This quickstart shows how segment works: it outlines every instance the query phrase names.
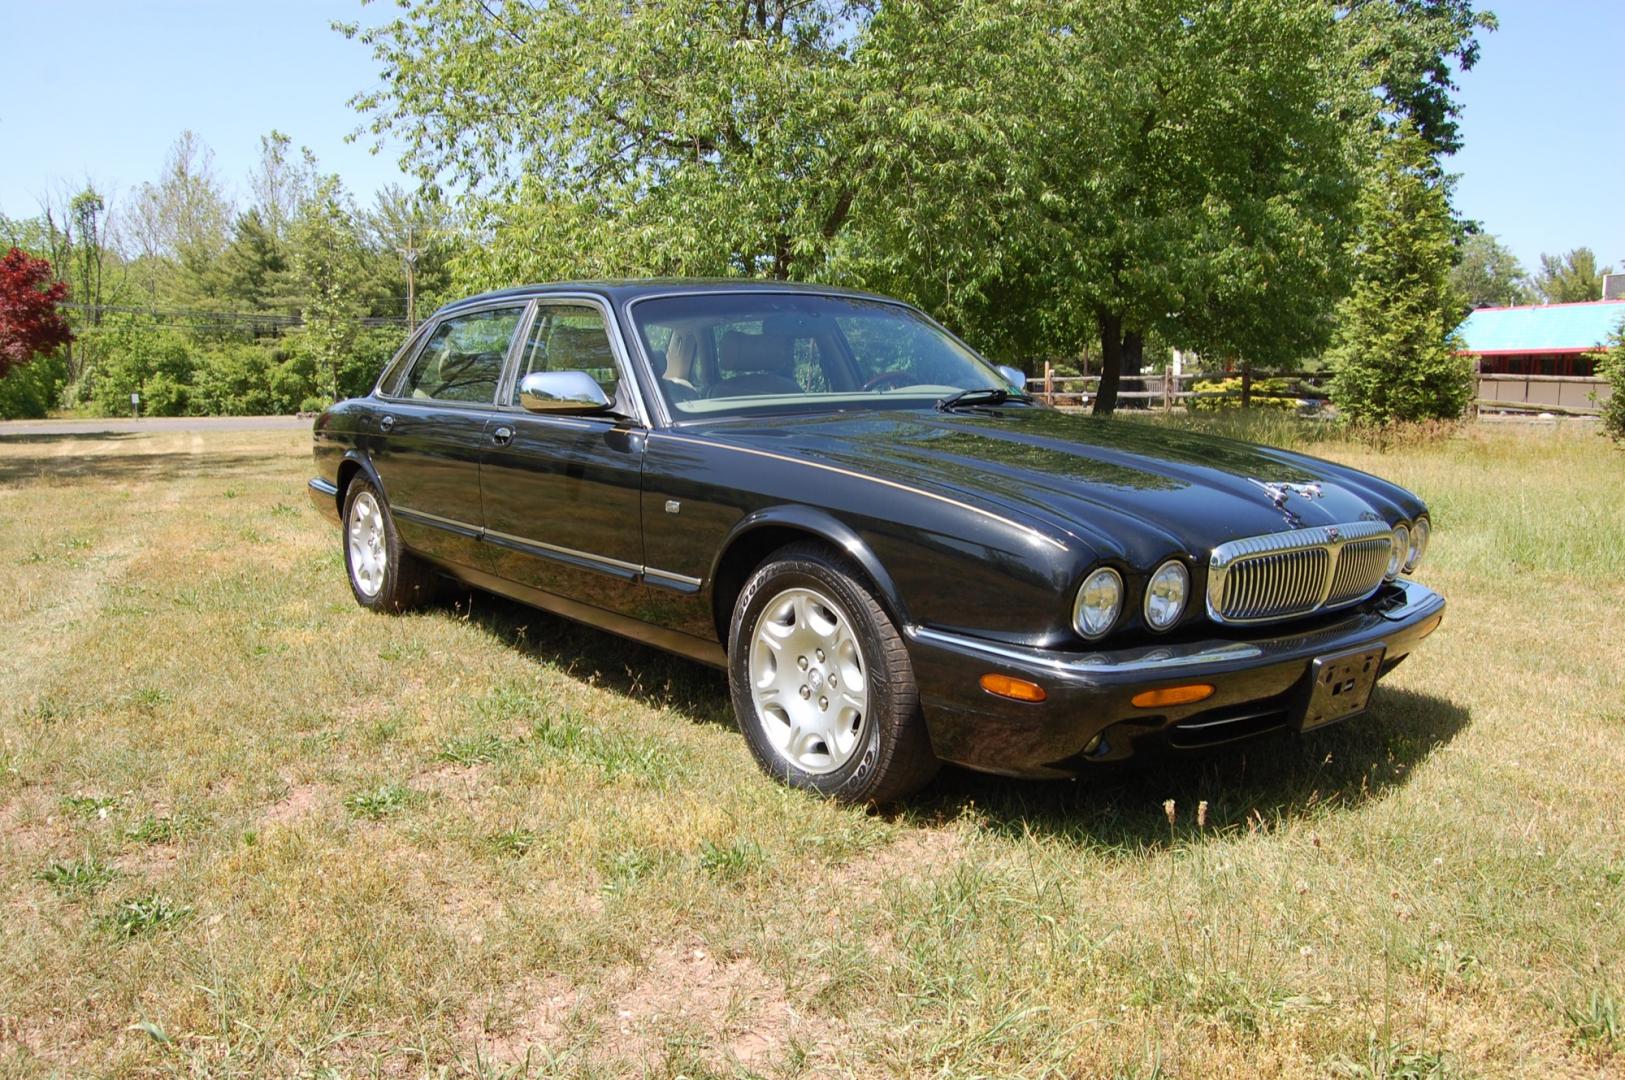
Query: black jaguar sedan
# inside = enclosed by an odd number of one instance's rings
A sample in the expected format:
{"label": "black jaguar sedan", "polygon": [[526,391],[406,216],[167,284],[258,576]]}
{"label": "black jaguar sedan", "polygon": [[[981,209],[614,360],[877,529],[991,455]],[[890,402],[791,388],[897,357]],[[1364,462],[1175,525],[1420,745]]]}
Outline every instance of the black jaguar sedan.
{"label": "black jaguar sedan", "polygon": [[829,288],[758,282],[644,281],[533,286],[482,295],[444,307],[411,336],[366,397],[338,402],[315,422],[313,503],[341,526],[350,584],[360,605],[387,612],[413,606],[442,575],[726,669],[739,725],[763,769],[788,783],[859,803],[892,801],[926,783],[943,760],[1013,776],[1065,776],[1151,748],[1198,749],[1275,729],[1309,730],[1363,711],[1375,684],[1441,623],[1444,599],[1410,580],[1431,534],[1426,507],[1409,491],[1352,469],[1287,452],[1138,423],[1067,415],[1032,401],[1018,372],[993,366],[917,309],[884,297]]}

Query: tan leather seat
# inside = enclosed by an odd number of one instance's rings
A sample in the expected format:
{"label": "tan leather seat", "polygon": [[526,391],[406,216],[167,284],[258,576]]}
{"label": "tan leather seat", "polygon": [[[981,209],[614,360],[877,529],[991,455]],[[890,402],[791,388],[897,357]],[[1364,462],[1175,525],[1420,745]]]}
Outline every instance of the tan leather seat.
{"label": "tan leather seat", "polygon": [[723,337],[719,345],[718,365],[725,377],[706,394],[713,398],[757,395],[798,394],[804,392],[794,378],[795,368],[792,339],[782,336],[729,331]]}

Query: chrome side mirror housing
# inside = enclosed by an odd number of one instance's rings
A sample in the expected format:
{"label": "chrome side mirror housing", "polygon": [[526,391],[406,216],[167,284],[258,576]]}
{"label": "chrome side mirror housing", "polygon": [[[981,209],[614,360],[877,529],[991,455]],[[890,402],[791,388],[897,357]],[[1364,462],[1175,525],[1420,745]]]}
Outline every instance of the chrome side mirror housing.
{"label": "chrome side mirror housing", "polygon": [[584,371],[576,370],[533,372],[524,376],[518,385],[518,397],[520,405],[529,412],[541,414],[587,414],[607,411],[612,405],[597,382]]}
{"label": "chrome side mirror housing", "polygon": [[1005,365],[997,365],[997,371],[1019,391],[1024,391],[1027,383],[1027,376],[1017,368]]}

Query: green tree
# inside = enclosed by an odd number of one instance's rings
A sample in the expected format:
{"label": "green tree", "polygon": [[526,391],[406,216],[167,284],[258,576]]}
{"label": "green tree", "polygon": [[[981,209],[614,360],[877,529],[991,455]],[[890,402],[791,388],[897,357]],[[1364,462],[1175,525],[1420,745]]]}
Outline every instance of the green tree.
{"label": "green tree", "polygon": [[1450,283],[1468,309],[1489,306],[1509,306],[1528,303],[1531,298],[1526,272],[1513,253],[1493,236],[1486,233],[1475,233],[1464,238],[1458,247],[1458,260],[1450,274]]}
{"label": "green tree", "polygon": [[1597,373],[1609,381],[1612,396],[1603,404],[1602,422],[1605,433],[1616,442],[1625,442],[1625,321],[1622,321],[1611,336],[1611,347],[1597,357]]}
{"label": "green tree", "polygon": [[382,89],[355,99],[378,134],[400,138],[420,176],[469,190],[472,223],[482,239],[456,263],[463,284],[477,286],[531,278],[661,273],[754,275],[861,283],[919,301],[1001,358],[1076,352],[1081,336],[1100,335],[1113,376],[1153,330],[1178,343],[1283,357],[1323,345],[1341,278],[1343,226],[1357,186],[1347,132],[1376,109],[1365,83],[1340,59],[1337,13],[1321,0],[1179,3],[1169,0],[900,0],[882,5],[831,0],[585,0],[564,8],[422,0],[377,29],[346,28],[371,47],[384,75]]}
{"label": "green tree", "polygon": [[1457,353],[1453,330],[1460,312],[1448,278],[1453,261],[1453,228],[1445,182],[1434,167],[1428,146],[1410,128],[1404,127],[1382,147],[1375,164],[1375,176],[1360,195],[1360,233],[1352,256],[1357,276],[1351,295],[1341,304],[1331,360],[1334,372],[1332,398],[1342,416],[1356,422],[1378,424],[1460,416],[1472,394],[1471,363]]}
{"label": "green tree", "polygon": [[236,218],[231,242],[224,250],[213,269],[214,282],[212,290],[224,303],[238,310],[267,311],[284,307],[288,288],[288,261],[282,244],[265,222],[258,207],[252,207]]}
{"label": "green tree", "polygon": [[343,396],[347,369],[353,365],[364,311],[355,286],[366,271],[365,251],[357,231],[355,209],[336,175],[319,179],[311,197],[303,203],[290,228],[291,266],[304,320],[299,348],[314,361],[320,390],[331,401]]}
{"label": "green tree", "polygon": [[1385,109],[1380,114],[1391,131],[1408,124],[1428,148],[1434,161],[1458,151],[1462,145],[1457,123],[1461,108],[1455,97],[1455,72],[1471,70],[1480,56],[1478,32],[1496,30],[1497,20],[1490,12],[1475,11],[1472,0],[1345,0],[1339,5],[1342,29],[1356,63],[1374,80]]}
{"label": "green tree", "polygon": [[1543,301],[1549,304],[1594,301],[1602,298],[1604,276],[1612,272],[1612,267],[1598,267],[1595,253],[1588,247],[1579,247],[1559,256],[1541,254],[1541,268],[1534,278],[1534,285]]}

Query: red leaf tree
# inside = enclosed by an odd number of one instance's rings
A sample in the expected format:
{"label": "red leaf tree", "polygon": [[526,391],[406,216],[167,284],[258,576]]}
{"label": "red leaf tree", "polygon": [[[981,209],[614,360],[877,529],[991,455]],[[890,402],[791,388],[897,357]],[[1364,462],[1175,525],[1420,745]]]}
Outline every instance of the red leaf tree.
{"label": "red leaf tree", "polygon": [[56,280],[52,266],[47,260],[31,257],[13,246],[0,260],[0,377],[4,377],[12,367],[25,364],[36,356],[66,345],[73,339],[68,323],[56,308],[68,295],[67,283]]}

